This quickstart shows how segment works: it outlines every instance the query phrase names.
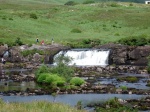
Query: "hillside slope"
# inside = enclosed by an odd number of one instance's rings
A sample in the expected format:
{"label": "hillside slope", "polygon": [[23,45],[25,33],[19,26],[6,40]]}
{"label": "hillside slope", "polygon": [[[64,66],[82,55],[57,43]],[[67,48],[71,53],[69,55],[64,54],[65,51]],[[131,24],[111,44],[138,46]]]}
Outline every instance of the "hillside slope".
{"label": "hillside slope", "polygon": [[119,39],[131,36],[136,36],[143,35],[150,39],[150,32],[149,34],[150,28],[149,26],[150,22],[150,5],[132,3],[112,2],[89,4],[80,4],[73,6],[68,6],[57,4],[48,3],[47,4],[48,0],[42,2],[38,2],[41,0],[14,0],[16,1],[8,0],[1,0],[0,3],[0,42],[12,44],[10,43],[13,42],[19,37],[25,43],[34,43],[37,37],[41,40],[45,40],[49,43],[53,37],[55,42],[61,42],[65,43],[69,41],[84,39],[100,39],[105,42],[113,42]]}

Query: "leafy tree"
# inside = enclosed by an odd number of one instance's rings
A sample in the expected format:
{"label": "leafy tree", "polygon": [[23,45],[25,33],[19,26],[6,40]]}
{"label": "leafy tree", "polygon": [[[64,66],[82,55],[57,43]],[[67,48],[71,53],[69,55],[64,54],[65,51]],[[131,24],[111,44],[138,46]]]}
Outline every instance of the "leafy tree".
{"label": "leafy tree", "polygon": [[50,69],[50,72],[53,73],[59,74],[59,76],[64,77],[68,82],[70,80],[74,73],[74,67],[68,66],[72,59],[70,57],[62,55],[59,56],[55,58],[56,66]]}

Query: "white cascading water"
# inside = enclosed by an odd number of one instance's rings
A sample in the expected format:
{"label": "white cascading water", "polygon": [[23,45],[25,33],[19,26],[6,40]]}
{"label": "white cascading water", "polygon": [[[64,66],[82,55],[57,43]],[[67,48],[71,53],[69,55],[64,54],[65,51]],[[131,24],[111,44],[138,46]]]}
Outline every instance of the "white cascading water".
{"label": "white cascading water", "polygon": [[85,66],[104,66],[108,65],[109,50],[105,51],[107,50],[103,51],[105,50],[100,50],[96,49],[98,50],[73,50],[63,51],[59,52],[56,56],[61,55],[59,54],[64,54],[64,56],[68,56],[74,59],[72,61],[69,65]]}

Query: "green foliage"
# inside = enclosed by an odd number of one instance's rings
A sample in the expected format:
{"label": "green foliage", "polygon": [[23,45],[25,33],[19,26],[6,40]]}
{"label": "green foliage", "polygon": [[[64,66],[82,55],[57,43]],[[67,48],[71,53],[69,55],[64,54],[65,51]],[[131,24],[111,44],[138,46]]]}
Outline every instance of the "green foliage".
{"label": "green foliage", "polygon": [[66,56],[61,55],[55,58],[56,66],[55,66],[49,70],[51,71],[49,72],[59,74],[59,76],[64,77],[68,82],[70,80],[74,73],[74,68],[69,66],[68,65],[72,59],[70,57],[66,57]]}
{"label": "green foliage", "polygon": [[44,53],[44,51],[42,50],[35,49],[31,50],[25,50],[20,53],[25,57],[29,55],[34,55],[35,53],[39,53],[41,55],[45,54]]}
{"label": "green foliage", "polygon": [[145,85],[149,87],[150,87],[150,82]]}
{"label": "green foliage", "polygon": [[[61,56],[56,57],[55,62],[56,62],[56,66],[54,66],[50,68],[49,68],[45,65],[43,65],[37,69],[38,70],[35,72],[37,80],[39,76],[40,80],[40,82],[45,81],[43,82],[50,83],[51,83],[51,79],[54,85],[56,85],[60,86],[64,84],[66,79],[67,82],[69,81],[70,81],[70,80],[74,73],[74,68],[69,66],[68,65],[71,60],[71,58],[63,56],[64,55],[59,55]],[[53,75],[49,77],[48,78],[46,74],[45,76],[45,73],[52,74],[56,74],[54,75]],[[57,79],[58,80],[54,81],[53,80],[54,76],[56,80]],[[60,79],[63,77],[64,79],[65,77],[65,80],[64,80]],[[44,76],[40,76],[42,75],[43,72],[44,74]],[[44,78],[47,77],[46,79]]]}
{"label": "green foliage", "polygon": [[[106,42],[114,42],[120,39],[131,36],[135,36],[143,34],[147,35],[147,39],[150,37],[149,28],[150,21],[148,11],[149,13],[149,6],[143,4],[136,4],[134,2],[132,7],[129,6],[131,2],[127,3],[121,3],[115,2],[120,5],[119,9],[116,7],[112,7],[109,5],[113,2],[102,2],[98,3],[96,1],[94,6],[86,5],[82,4],[84,0],[83,1],[77,0],[73,1],[81,4],[75,6],[69,7],[64,5],[66,1],[58,0],[57,1],[53,0],[44,0],[39,2],[39,0],[24,0],[24,6],[19,0],[11,1],[13,0],[8,0],[4,2],[0,1],[0,6],[2,10],[0,12],[0,30],[0,42],[7,43],[11,46],[13,46],[14,40],[19,37],[24,44],[35,43],[35,39],[38,35],[39,40],[47,40],[50,44],[50,41],[52,35],[56,43],[62,43],[60,44],[69,43],[84,39],[99,39]],[[77,43],[71,44],[73,47],[77,47],[81,46],[83,48],[88,47],[88,45],[84,46],[84,44],[81,45]],[[31,19],[29,15],[33,13],[41,19],[35,20],[36,19]],[[75,28],[79,29],[82,33],[72,33],[71,30]],[[118,22],[116,26],[117,27],[113,27],[114,21]],[[120,36],[115,35],[116,30]],[[121,26],[121,28],[118,28],[118,25]],[[13,20],[8,19],[12,18]],[[111,5],[114,6],[116,5]]]}
{"label": "green foliage", "polygon": [[93,0],[87,0],[82,3],[84,4],[91,4],[96,2]]}
{"label": "green foliage", "polygon": [[121,38],[118,42],[125,45],[136,46],[142,46],[150,44],[150,39],[146,38],[146,35],[141,35],[139,36],[135,36],[122,39]]}
{"label": "green foliage", "polygon": [[2,42],[0,42],[0,46],[3,45],[5,44]]}
{"label": "green foliage", "polygon": [[15,40],[15,45],[21,45],[19,46],[23,45],[23,43],[19,37]]}
{"label": "green foliage", "polygon": [[30,18],[37,19],[38,19],[37,15],[33,13],[31,13],[30,16]]}
{"label": "green foliage", "polygon": [[65,80],[62,78],[57,74],[50,74],[46,77],[45,81],[46,83],[54,85],[61,86],[65,84]]}
{"label": "green foliage", "polygon": [[150,56],[148,56],[148,63],[147,70],[149,74],[150,72]]}
{"label": "green foliage", "polygon": [[49,73],[49,68],[45,65],[40,66],[38,69],[37,69],[35,73],[37,79],[40,75],[40,74],[45,73]]}
{"label": "green foliage", "polygon": [[70,84],[77,86],[80,86],[86,82],[82,79],[78,77],[74,77],[70,80]]}
{"label": "green foliage", "polygon": [[111,106],[109,107],[113,107],[117,108],[121,106],[123,106],[119,103],[118,98],[114,97],[116,98],[113,98],[107,101],[106,104],[107,105]]}
{"label": "green foliage", "polygon": [[72,58],[67,56],[61,55],[58,56],[54,59],[55,63],[59,66],[61,64],[68,65],[72,60]]}
{"label": "green foliage", "polygon": [[125,91],[126,89],[127,91],[127,86],[121,86],[120,88]]}
{"label": "green foliage", "polygon": [[132,107],[124,106],[120,106],[122,107],[114,108],[109,108],[105,109],[107,108],[98,107],[96,108],[96,112],[138,112],[138,110],[136,109],[130,108]]}
{"label": "green foliage", "polygon": [[46,78],[50,75],[47,73],[41,73],[38,78],[37,81],[38,82],[42,83],[45,82],[46,82]]}
{"label": "green foliage", "polygon": [[125,112],[123,111],[128,112],[138,112],[137,109],[134,109],[128,106],[125,106],[119,102],[118,98],[114,97],[116,98],[113,98],[105,102],[105,107],[106,107],[106,105],[110,107],[108,108],[104,108],[101,107],[96,109],[97,111],[95,112],[107,112],[105,111],[112,112]]}
{"label": "green foliage", "polygon": [[[14,103],[10,102],[9,103],[3,102],[0,98],[0,112],[85,112],[85,110],[78,110],[75,108],[68,105],[63,104],[59,103],[51,102],[44,101],[40,101],[24,102],[12,102]],[[53,97],[56,97],[56,95],[54,96],[53,94]]]}
{"label": "green foliage", "polygon": [[74,29],[72,29],[71,32],[74,33],[81,33],[82,31],[80,29],[76,28]]}
{"label": "green foliage", "polygon": [[70,46],[72,48],[91,48],[95,46],[101,45],[102,41],[99,39],[84,39],[80,40],[74,41],[66,44],[68,45],[66,46]]}
{"label": "green foliage", "polygon": [[121,77],[116,79],[119,81],[125,81],[133,83],[138,81],[138,78],[133,76],[128,76],[126,77]]}
{"label": "green foliage", "polygon": [[112,7],[118,7],[119,5],[115,2],[114,2],[109,5]]}
{"label": "green foliage", "polygon": [[49,84],[53,86],[55,85],[56,86],[63,86],[65,83],[65,79],[61,77],[57,74],[47,73],[44,73],[40,74],[37,80],[37,82],[41,83],[45,83]]}
{"label": "green foliage", "polygon": [[73,1],[69,1],[67,2],[63,5],[68,5],[72,6],[77,4],[77,3]]}
{"label": "green foliage", "polygon": [[149,74],[150,72],[150,62],[149,60],[147,70]]}

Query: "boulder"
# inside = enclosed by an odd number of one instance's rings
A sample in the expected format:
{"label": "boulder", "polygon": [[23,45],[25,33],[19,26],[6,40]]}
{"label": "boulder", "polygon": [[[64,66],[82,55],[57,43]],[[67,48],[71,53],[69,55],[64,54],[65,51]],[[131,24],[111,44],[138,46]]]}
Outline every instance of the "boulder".
{"label": "boulder", "polygon": [[108,49],[110,50],[109,63],[109,64],[124,65],[138,65],[147,66],[148,61],[147,57],[150,56],[150,46],[129,46],[125,45],[115,44],[109,43],[111,44],[101,45],[103,46],[98,46],[95,48],[104,49]]}

